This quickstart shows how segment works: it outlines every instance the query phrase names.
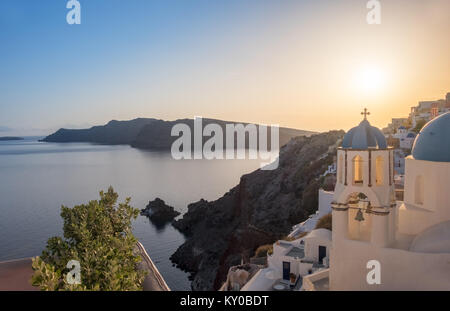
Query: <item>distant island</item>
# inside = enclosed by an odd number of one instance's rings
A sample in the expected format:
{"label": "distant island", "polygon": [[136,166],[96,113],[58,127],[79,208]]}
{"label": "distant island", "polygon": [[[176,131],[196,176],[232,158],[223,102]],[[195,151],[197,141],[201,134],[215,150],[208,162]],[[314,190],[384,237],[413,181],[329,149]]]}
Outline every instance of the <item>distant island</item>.
{"label": "distant island", "polygon": [[[137,119],[126,121],[119,121],[113,120],[102,126],[97,126],[87,129],[61,129],[41,140],[44,142],[56,142],[60,143],[81,142],[88,142],[101,144],[116,145],[124,144],[129,145],[135,148],[154,150],[170,150],[172,144],[178,137],[171,136],[171,129],[176,124],[182,123],[188,125],[192,132],[194,127],[194,119],[183,119],[172,121],[167,121],[150,118],[137,118]],[[311,131],[307,131],[288,128],[279,128],[279,139],[280,147],[295,137],[302,136],[309,136],[316,133]],[[203,126],[213,123],[220,125],[224,130],[226,124],[240,124],[247,125],[247,123],[209,119],[203,119]]]}
{"label": "distant island", "polygon": [[11,141],[24,140],[24,138],[20,137],[0,137],[0,141]]}

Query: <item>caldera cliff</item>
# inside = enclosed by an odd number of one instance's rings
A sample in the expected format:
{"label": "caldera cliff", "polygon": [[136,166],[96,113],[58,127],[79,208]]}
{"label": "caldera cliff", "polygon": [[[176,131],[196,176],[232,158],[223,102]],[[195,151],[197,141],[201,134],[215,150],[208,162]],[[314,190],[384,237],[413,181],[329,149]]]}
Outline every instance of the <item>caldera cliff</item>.
{"label": "caldera cliff", "polygon": [[334,131],[309,137],[301,136],[293,139],[281,149],[278,169],[270,171],[258,170],[241,177],[240,183],[218,200],[211,202],[203,200],[189,205],[187,213],[179,220],[174,222],[174,226],[186,235],[187,239],[170,258],[179,268],[192,273],[192,290],[217,290],[225,280],[229,267],[240,264],[242,258],[250,258],[258,246],[271,243],[289,234],[292,226],[304,220],[317,210],[318,191],[324,181],[321,175],[333,161],[339,141],[344,135],[344,131]]}

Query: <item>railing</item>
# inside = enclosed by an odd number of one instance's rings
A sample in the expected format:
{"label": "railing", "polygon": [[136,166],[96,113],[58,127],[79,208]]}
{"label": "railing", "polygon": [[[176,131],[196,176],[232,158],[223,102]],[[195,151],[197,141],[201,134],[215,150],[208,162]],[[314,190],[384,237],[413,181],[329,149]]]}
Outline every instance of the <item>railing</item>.
{"label": "railing", "polygon": [[163,278],[160,273],[143,246],[140,242],[137,242],[137,246],[144,263],[147,265],[146,270],[150,272],[146,277],[144,281],[144,291],[149,290],[170,291],[170,289]]}

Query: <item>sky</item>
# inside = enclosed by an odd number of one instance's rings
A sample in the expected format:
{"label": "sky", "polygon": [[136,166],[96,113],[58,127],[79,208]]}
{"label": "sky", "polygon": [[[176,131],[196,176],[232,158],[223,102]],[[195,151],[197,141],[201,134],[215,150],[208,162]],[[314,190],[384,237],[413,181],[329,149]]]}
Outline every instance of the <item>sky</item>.
{"label": "sky", "polygon": [[320,131],[352,128],[362,119],[360,113],[366,106],[371,113],[370,120],[373,125],[384,128],[393,117],[405,117],[418,101],[444,98],[450,87],[450,0],[381,0],[381,25],[368,25],[366,0],[87,0],[81,0],[81,25],[70,25],[66,23],[67,0],[0,0],[0,135],[46,135],[61,127],[82,128],[106,123],[110,120],[127,120],[139,117],[149,117],[170,120],[198,116],[237,121],[273,124],[300,129]]}

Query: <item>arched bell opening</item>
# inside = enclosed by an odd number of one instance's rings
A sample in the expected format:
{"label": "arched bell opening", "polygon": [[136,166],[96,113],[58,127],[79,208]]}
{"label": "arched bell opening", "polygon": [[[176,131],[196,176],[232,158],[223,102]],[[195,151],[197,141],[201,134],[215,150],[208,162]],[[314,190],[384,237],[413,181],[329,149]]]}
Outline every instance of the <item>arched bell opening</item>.
{"label": "arched bell opening", "polygon": [[372,206],[368,197],[364,193],[360,192],[355,192],[350,195],[347,200],[348,212],[348,238],[352,240],[367,241],[368,243],[371,239],[372,231],[372,216],[370,212]]}

